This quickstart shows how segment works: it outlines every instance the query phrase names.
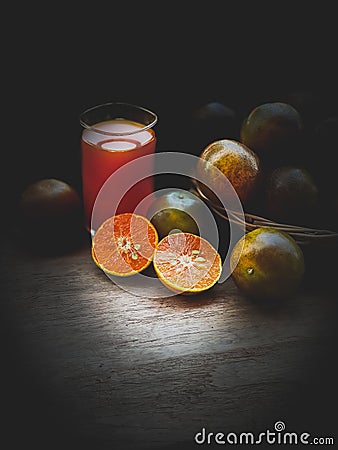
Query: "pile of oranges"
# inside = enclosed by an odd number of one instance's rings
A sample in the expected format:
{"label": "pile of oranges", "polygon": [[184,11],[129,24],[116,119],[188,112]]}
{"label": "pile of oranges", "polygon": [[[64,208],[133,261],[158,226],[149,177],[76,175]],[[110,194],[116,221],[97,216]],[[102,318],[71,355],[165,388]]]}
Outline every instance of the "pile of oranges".
{"label": "pile of oranges", "polygon": [[[236,129],[235,114],[231,109],[220,103],[212,102],[197,110],[192,118],[200,133],[205,131],[204,141],[200,135],[192,152],[198,155],[203,163],[197,170],[202,170],[204,179],[216,180],[213,170],[220,171],[232,185],[245,211],[267,217],[273,221],[308,226],[323,224],[333,227],[337,226],[338,204],[331,190],[330,175],[322,177],[318,153],[331,150],[333,131],[338,122],[336,117],[327,117],[317,122],[311,121],[299,104],[290,97],[290,101],[278,101],[258,104],[249,111]],[[157,199],[158,205],[162,205],[152,217],[141,216],[131,212],[110,217],[100,226],[93,236],[91,249],[93,261],[102,270],[108,274],[120,277],[131,276],[152,267],[156,275],[166,287],[175,292],[193,294],[203,292],[213,287],[222,275],[222,258],[219,251],[199,233],[199,225],[196,221],[198,206],[193,194],[174,189],[164,197]],[[261,227],[245,234],[231,250],[230,266],[233,280],[244,295],[255,298],[279,299],[289,297],[295,293],[303,281],[305,270],[303,250],[290,235],[272,227]],[[50,205],[52,199],[57,208],[52,207],[52,222],[67,227],[67,214],[77,214],[77,219],[68,222],[79,224],[80,198],[72,187],[58,180],[41,180],[23,193],[20,205],[21,211],[33,230],[37,226],[36,217],[46,212],[41,205]],[[215,204],[218,200],[212,191],[201,183],[199,187],[203,195]],[[227,190],[220,177],[218,191]],[[317,157],[313,158],[314,148],[322,142],[323,148],[317,148]],[[38,220],[46,228],[48,224],[43,217]],[[33,208],[34,221],[28,219]],[[60,213],[55,217],[55,210]],[[48,195],[48,185],[51,191]],[[191,214],[194,209],[193,220]]]}

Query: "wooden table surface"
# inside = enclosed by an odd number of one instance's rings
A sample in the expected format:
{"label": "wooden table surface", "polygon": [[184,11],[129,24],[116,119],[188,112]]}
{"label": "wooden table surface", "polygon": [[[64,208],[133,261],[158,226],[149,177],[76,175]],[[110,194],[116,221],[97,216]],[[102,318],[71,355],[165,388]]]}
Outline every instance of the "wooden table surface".
{"label": "wooden table surface", "polygon": [[72,449],[150,449],[195,448],[194,435],[204,427],[211,432],[258,432],[273,428],[276,421],[282,420],[289,431],[307,431],[313,435],[334,435],[337,428],[330,407],[336,405],[336,369],[335,324],[337,313],[335,290],[326,288],[325,277],[309,287],[304,286],[295,298],[274,307],[247,300],[241,295],[231,279],[198,297],[172,296],[154,299],[132,295],[114,284],[91,260],[89,238],[67,254],[51,255],[33,254],[19,246],[8,231],[2,233],[2,347],[2,406],[5,416],[1,423],[1,448]]}

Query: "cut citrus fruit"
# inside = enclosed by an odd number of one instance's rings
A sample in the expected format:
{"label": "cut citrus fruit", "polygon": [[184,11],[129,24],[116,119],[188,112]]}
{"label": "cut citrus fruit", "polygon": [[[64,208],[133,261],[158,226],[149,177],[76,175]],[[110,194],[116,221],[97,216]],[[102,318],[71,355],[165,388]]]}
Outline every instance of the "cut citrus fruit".
{"label": "cut citrus fruit", "polygon": [[181,232],[167,235],[158,244],[155,250],[153,261],[153,266],[158,277],[165,286],[178,293],[185,293],[190,294],[199,293],[209,289],[219,280],[222,270],[222,263],[221,258],[217,250],[206,240],[197,235]]}
{"label": "cut citrus fruit", "polygon": [[146,217],[132,213],[124,213],[110,217],[103,222],[94,235],[92,241],[92,256],[95,263],[106,273],[118,276],[129,276],[140,272],[149,266],[153,258],[155,248],[158,242],[158,235],[156,229]]}
{"label": "cut citrus fruit", "polygon": [[93,247],[92,245],[91,251],[91,255],[93,260],[98,267],[100,267],[100,265],[96,257],[95,252]]}

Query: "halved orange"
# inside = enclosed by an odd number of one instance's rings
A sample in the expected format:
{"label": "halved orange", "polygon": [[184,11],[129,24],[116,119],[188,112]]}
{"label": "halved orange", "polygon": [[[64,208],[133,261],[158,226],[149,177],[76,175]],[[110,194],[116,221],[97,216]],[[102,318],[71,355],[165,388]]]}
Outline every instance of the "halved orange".
{"label": "halved orange", "polygon": [[132,213],[125,213],[111,216],[103,222],[94,235],[92,241],[92,257],[95,263],[106,273],[118,276],[129,276],[140,272],[149,266],[153,258],[155,248],[158,242],[158,235],[156,229],[146,217]]}
{"label": "halved orange", "polygon": [[101,268],[99,263],[96,257],[95,252],[93,247],[92,245],[91,251],[91,255],[93,260],[98,267]]}
{"label": "halved orange", "polygon": [[154,252],[153,264],[156,274],[163,284],[171,290],[180,293],[193,294],[202,292],[211,288],[220,278],[222,270],[222,263],[221,258],[217,250],[206,240],[200,236],[189,233],[180,232],[167,235],[158,244]]}

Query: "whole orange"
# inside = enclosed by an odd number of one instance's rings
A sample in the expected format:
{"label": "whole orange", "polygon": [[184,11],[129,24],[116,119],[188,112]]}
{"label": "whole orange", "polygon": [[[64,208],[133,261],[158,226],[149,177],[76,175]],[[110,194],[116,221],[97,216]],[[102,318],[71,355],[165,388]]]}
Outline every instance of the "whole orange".
{"label": "whole orange", "polygon": [[213,191],[213,187],[218,192],[224,193],[224,198],[230,197],[231,193],[224,177],[225,176],[231,184],[238,196],[241,202],[245,205],[251,200],[258,188],[261,178],[261,169],[260,160],[257,154],[245,145],[237,141],[228,139],[224,139],[211,142],[202,152],[200,156],[200,162],[198,166],[198,173],[206,183],[201,184],[200,188],[207,197],[216,201]]}
{"label": "whole orange", "polygon": [[304,254],[301,248],[291,235],[272,227],[261,227],[251,231],[237,241],[232,251],[230,258],[230,265],[233,280],[242,293],[248,297],[260,300],[282,300],[293,296],[297,291],[303,281],[305,270]]}
{"label": "whole orange", "polygon": [[244,144],[248,146],[260,156],[261,161],[269,165],[275,165],[284,162],[290,161],[299,150],[299,143],[302,135],[303,125],[300,113],[290,104],[283,102],[271,102],[261,104],[252,109],[248,115],[242,123],[240,131],[240,141]]}
{"label": "whole orange", "polygon": [[25,244],[39,251],[57,251],[70,248],[81,241],[83,235],[82,214],[82,205],[80,196],[76,189],[64,180],[53,178],[46,178],[37,180],[26,186],[22,192],[18,204],[18,210],[20,229],[25,240]]}

